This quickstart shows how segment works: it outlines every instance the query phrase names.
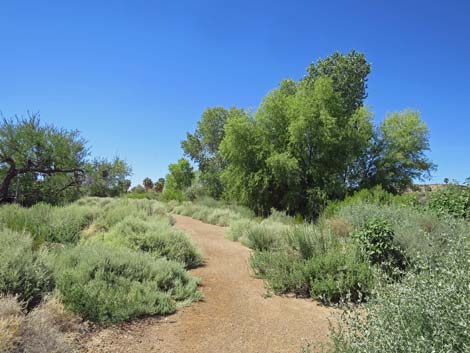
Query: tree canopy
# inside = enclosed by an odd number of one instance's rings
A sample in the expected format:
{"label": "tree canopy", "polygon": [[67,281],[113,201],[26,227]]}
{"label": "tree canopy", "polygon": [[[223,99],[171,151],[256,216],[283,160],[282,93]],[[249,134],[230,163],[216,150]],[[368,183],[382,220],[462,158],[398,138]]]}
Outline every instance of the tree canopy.
{"label": "tree canopy", "polygon": [[[286,210],[291,213],[299,212],[308,217],[315,218],[329,200],[343,198],[346,194],[359,188],[381,185],[388,191],[399,192],[411,185],[413,180],[426,177],[434,166],[424,154],[429,148],[429,131],[417,112],[410,110],[389,114],[379,126],[373,127],[372,114],[364,104],[364,100],[367,96],[367,77],[370,72],[370,65],[363,54],[353,51],[345,55],[338,52],[309,66],[305,77],[298,81],[290,79],[281,81],[279,86],[267,94],[253,115],[241,109],[208,108],[203,114],[194,134],[188,134],[182,145],[185,154],[198,163],[202,178],[208,186],[216,186],[219,191],[210,194],[243,203],[261,214],[267,214],[273,208]],[[217,177],[204,179],[211,172]]]}
{"label": "tree canopy", "polygon": [[77,130],[66,130],[41,122],[38,114],[29,114],[27,118],[2,118],[0,125],[0,203],[11,202],[17,202],[27,206],[41,201],[56,204],[72,201],[84,194],[103,196],[114,196],[126,191],[131,184],[126,178],[130,175],[130,167],[123,161],[117,158],[110,162],[103,159],[88,160],[89,154],[85,141]]}

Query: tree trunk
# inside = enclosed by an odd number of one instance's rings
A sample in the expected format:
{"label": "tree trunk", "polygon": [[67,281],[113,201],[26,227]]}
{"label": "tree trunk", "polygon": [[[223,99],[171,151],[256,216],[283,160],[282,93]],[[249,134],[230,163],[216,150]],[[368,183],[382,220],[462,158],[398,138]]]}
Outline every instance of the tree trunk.
{"label": "tree trunk", "polygon": [[17,174],[18,172],[14,163],[12,163],[6,175],[2,181],[0,185],[0,203],[4,203],[9,202],[11,201],[8,196],[9,188],[11,183],[13,179]]}

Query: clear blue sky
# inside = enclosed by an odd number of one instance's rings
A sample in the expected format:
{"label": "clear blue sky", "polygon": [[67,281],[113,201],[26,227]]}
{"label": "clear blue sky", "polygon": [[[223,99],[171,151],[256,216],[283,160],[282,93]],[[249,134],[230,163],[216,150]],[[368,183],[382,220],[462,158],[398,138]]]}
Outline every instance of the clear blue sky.
{"label": "clear blue sky", "polygon": [[310,62],[338,50],[346,52],[353,48],[364,53],[372,64],[367,101],[379,122],[387,112],[409,108],[418,109],[431,130],[431,158],[439,166],[432,180],[439,182],[445,177],[462,181],[470,175],[470,119],[468,106],[470,99],[470,2],[466,0],[426,1],[422,0],[276,1],[153,1],[149,0],[105,1],[12,1],[0,0],[0,111],[7,116],[39,111],[44,121],[80,130],[92,148],[92,154],[109,158],[117,154],[127,160],[134,168],[133,183],[140,182],[146,176],[157,178],[166,174],[168,164],[181,157],[180,142],[188,131],[193,131],[203,110],[211,105],[236,106],[255,109],[264,95],[284,78],[301,78]]}

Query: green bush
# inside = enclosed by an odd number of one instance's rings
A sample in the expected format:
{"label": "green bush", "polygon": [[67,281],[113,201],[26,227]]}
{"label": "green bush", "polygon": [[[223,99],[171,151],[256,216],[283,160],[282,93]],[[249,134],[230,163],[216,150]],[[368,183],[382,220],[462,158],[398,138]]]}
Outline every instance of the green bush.
{"label": "green bush", "polygon": [[470,352],[470,322],[468,318],[470,311],[470,287],[468,283],[470,276],[470,245],[468,234],[456,232],[449,236],[449,249],[447,253],[443,253],[417,272],[409,272],[401,282],[379,287],[375,299],[352,313],[346,313],[343,323],[331,333],[334,346],[331,352],[365,353],[386,352],[406,353],[411,352]]}
{"label": "green bush", "polygon": [[308,259],[302,259],[286,251],[269,252],[271,251],[257,252],[252,256],[250,263],[258,277],[265,279],[268,283],[270,289],[277,293],[285,293],[289,292],[304,296],[310,296],[319,300],[326,304],[340,303],[349,301],[358,302],[366,300],[372,289],[374,281],[372,271],[367,263],[363,261],[355,247],[351,244],[339,244],[335,247],[328,248],[321,256],[315,256]]}
{"label": "green bush", "polygon": [[149,255],[123,248],[110,247],[98,243],[90,245],[79,245],[73,248],[66,249],[48,258],[52,269],[58,290],[65,307],[87,319],[98,322],[117,322],[148,314],[166,314],[174,312],[178,306],[183,305],[200,298],[200,294],[197,290],[197,280],[191,277],[184,269],[181,264],[163,259],[156,260]]}
{"label": "green bush", "polygon": [[118,223],[107,232],[89,239],[90,242],[103,241],[109,244],[127,247],[131,249],[147,252],[156,258],[164,257],[168,259],[180,262],[187,268],[193,268],[199,266],[202,262],[202,256],[186,235],[182,232],[172,228],[169,222],[168,218],[162,218],[145,220],[132,216],[128,216]]}
{"label": "green bush", "polygon": [[352,235],[359,243],[365,255],[373,265],[378,265],[386,274],[392,278],[397,278],[404,272],[406,265],[406,259],[401,248],[396,244],[394,232],[389,222],[379,219],[372,219],[359,231]]}
{"label": "green bush", "polygon": [[40,244],[45,241],[47,242],[68,243],[77,243],[80,237],[81,231],[90,224],[99,212],[98,208],[77,205],[73,204],[68,206],[62,207],[51,206],[46,204],[37,204],[30,208],[26,208],[16,205],[8,205],[0,207],[0,224],[10,229],[20,232],[26,231],[32,235],[36,244]]}
{"label": "green bush", "polygon": [[430,193],[427,205],[430,209],[436,212],[440,215],[446,215],[448,214],[454,217],[464,219],[470,219],[470,185],[463,185],[465,186],[451,184],[439,189],[438,189]]}
{"label": "green bush", "polygon": [[268,288],[278,294],[291,293],[301,296],[309,296],[310,284],[304,270],[305,265],[305,261],[292,254],[285,251],[257,251],[250,259],[250,265],[253,269],[256,276],[267,281]]}
{"label": "green bush", "polygon": [[286,230],[286,225],[266,222],[260,224],[254,223],[246,232],[246,236],[240,239],[241,243],[250,248],[258,251],[273,250],[278,249],[282,244],[283,234]]}
{"label": "green bush", "polygon": [[28,234],[15,232],[6,229],[0,230],[0,294],[16,295],[21,301],[26,302],[28,307],[30,308],[38,304],[43,296],[53,288],[51,276],[38,253],[33,251],[33,240]]}

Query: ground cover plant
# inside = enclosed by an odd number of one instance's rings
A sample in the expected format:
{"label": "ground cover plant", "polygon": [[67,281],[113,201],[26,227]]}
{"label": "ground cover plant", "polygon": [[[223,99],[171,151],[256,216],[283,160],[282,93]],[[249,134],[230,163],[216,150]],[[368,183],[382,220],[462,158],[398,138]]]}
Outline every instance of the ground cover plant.
{"label": "ground cover plant", "polygon": [[62,207],[38,204],[30,208],[23,208],[17,205],[7,205],[0,207],[0,237],[2,244],[0,251],[0,295],[16,295],[27,311],[33,310],[50,293],[54,292],[66,309],[88,320],[99,322],[117,322],[144,315],[172,313],[178,307],[199,299],[198,281],[185,270],[202,264],[202,257],[186,235],[172,228],[173,220],[166,213],[166,206],[154,200],[141,200],[100,198],[90,197]]}

